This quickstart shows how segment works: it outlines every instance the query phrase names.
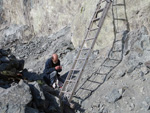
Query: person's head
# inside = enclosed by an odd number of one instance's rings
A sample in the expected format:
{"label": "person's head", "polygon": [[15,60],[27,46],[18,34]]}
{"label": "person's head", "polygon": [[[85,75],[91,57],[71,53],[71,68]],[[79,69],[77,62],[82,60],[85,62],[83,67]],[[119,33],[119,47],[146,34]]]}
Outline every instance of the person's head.
{"label": "person's head", "polygon": [[52,60],[55,65],[58,61],[58,55],[54,53],[52,56]]}

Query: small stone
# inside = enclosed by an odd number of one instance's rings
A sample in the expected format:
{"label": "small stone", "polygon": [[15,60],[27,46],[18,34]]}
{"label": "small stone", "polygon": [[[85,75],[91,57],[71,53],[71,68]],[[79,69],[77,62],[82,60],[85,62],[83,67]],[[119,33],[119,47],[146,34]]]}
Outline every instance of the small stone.
{"label": "small stone", "polygon": [[129,108],[130,111],[134,110],[135,105],[132,103],[130,103]]}
{"label": "small stone", "polygon": [[143,101],[142,104],[143,109],[146,110],[146,111],[150,109],[150,105],[145,101]]}

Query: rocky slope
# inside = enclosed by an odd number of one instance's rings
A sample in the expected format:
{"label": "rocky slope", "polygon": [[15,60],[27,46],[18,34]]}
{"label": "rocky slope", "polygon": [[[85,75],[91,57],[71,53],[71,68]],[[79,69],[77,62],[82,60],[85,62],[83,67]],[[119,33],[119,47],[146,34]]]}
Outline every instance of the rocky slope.
{"label": "rocky slope", "polygon": [[[87,0],[83,2],[78,0],[74,1],[65,0],[55,1],[49,1],[23,0],[16,2],[9,0],[0,0],[0,48],[10,48],[13,54],[19,59],[25,59],[25,67],[29,70],[24,72],[24,77],[31,82],[21,81],[18,83],[13,83],[8,89],[1,88],[0,91],[1,98],[0,99],[0,112],[17,113],[25,112],[27,113],[36,112],[34,113],[45,112],[48,110],[53,110],[47,112],[59,112],[60,108],[59,105],[58,98],[52,95],[54,93],[49,94],[40,86],[34,81],[42,79],[42,73],[46,59],[50,57],[52,53],[56,52],[59,56],[63,67],[62,78],[65,78],[71,66],[77,52],[79,44],[84,36],[85,32],[98,0]],[[146,0],[141,1],[139,0],[124,0],[119,2],[121,3],[126,2],[123,6],[117,9],[117,14],[115,6],[111,8],[106,19],[103,29],[96,44],[95,50],[93,52],[88,63],[81,79],[80,84],[73,99],[76,106],[76,112],[79,113],[149,113],[150,103],[149,83],[150,81],[149,75],[150,63],[150,28],[149,26],[150,22],[149,18],[150,2]],[[126,22],[119,22],[113,25],[113,20],[116,14],[121,18],[126,18]],[[113,32],[114,26],[117,26],[119,32]],[[46,100],[51,101],[52,98],[53,102],[47,104]],[[21,97],[24,91],[26,91],[22,99]],[[40,96],[38,96],[36,91],[40,92]],[[45,106],[41,106],[43,103],[44,100]],[[9,91],[13,94],[8,95]],[[58,103],[52,106],[54,102]],[[53,21],[57,19],[57,22]],[[2,102],[6,100],[6,103]],[[12,104],[16,102],[18,104]],[[12,5],[15,7],[10,7]],[[38,100],[43,100],[42,102]]]}
{"label": "rocky slope", "polygon": [[[76,95],[74,99],[75,102],[80,103],[82,112],[91,113],[132,113],[149,113],[149,99],[148,99],[150,95],[149,92],[149,63],[150,35],[148,35],[148,31],[147,31],[146,27],[142,27],[142,28],[132,32],[124,33],[120,37],[122,40],[122,42],[115,42],[117,47],[113,46],[108,55],[105,59],[101,58],[97,59],[96,63],[97,62],[99,62],[99,68],[96,64],[98,63],[93,64],[97,71],[94,71],[88,67],[87,72],[83,73],[83,77],[78,90],[77,89]],[[122,48],[122,51],[115,52],[118,50],[113,51],[115,48],[120,49]]]}

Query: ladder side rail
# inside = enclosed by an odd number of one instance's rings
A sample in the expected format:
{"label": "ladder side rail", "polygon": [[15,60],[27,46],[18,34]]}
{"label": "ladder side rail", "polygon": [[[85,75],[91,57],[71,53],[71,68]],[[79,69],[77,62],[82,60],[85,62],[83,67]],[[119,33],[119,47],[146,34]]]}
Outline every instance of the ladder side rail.
{"label": "ladder side rail", "polygon": [[[79,49],[78,53],[72,66],[68,74],[66,79],[67,81],[69,79],[72,73],[72,68],[73,70],[75,66],[78,58],[79,58],[81,51],[81,49],[80,50]],[[67,83],[65,80],[65,82],[60,92],[59,96],[63,96],[62,95],[61,91],[63,91],[65,88],[67,84]],[[93,22],[92,21],[96,14],[96,10],[95,11],[95,13],[94,13],[88,28],[89,30]],[[83,48],[85,41],[86,40],[83,40],[81,46],[81,47],[82,49]],[[88,29],[86,35],[84,39],[86,39],[88,35],[89,32]],[[98,6],[96,6],[96,8],[97,10]],[[103,0],[99,0],[101,1]]]}
{"label": "ladder side rail", "polygon": [[100,21],[99,22],[99,28],[97,32],[94,40],[91,47],[93,49],[94,46],[100,32],[104,22],[106,16],[111,4],[111,2],[108,3],[107,2],[103,13],[101,17],[102,17]]}

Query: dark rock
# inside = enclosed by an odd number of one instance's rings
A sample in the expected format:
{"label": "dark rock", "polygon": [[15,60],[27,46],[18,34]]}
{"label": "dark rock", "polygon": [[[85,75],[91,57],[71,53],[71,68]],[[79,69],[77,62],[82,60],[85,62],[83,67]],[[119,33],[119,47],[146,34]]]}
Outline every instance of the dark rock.
{"label": "dark rock", "polygon": [[11,52],[10,49],[6,50],[0,49],[0,53],[4,56],[8,56]]}
{"label": "dark rock", "polygon": [[9,57],[3,56],[4,57],[0,58],[0,61],[3,63],[9,63],[11,61],[7,58]]}
{"label": "dark rock", "polygon": [[42,100],[46,100],[45,99],[43,92],[37,82],[30,82],[32,83],[28,83],[30,87],[33,97],[33,101],[34,101],[37,107],[40,107],[44,105],[40,105],[40,103]]}
{"label": "dark rock", "polygon": [[30,107],[26,107],[25,112],[26,113],[38,113],[40,112],[36,109]]}
{"label": "dark rock", "polygon": [[15,56],[13,55],[11,55],[8,57],[10,61],[17,60]]}
{"label": "dark rock", "polygon": [[19,60],[19,67],[17,68],[19,71],[24,69],[24,67],[25,61],[23,60]]}
{"label": "dark rock", "polygon": [[27,81],[31,81],[42,80],[43,79],[43,75],[42,74],[40,75],[34,72],[30,72],[26,69],[25,68],[22,72],[23,76],[23,78],[29,80]]}
{"label": "dark rock", "polygon": [[12,68],[10,63],[2,63],[0,66],[0,71],[9,70]]}
{"label": "dark rock", "polygon": [[45,113],[50,113],[48,112],[53,113],[61,113],[59,98],[50,94],[51,93],[45,92],[44,93],[45,97],[47,100],[48,102],[49,100],[49,108],[45,111],[49,111],[47,112]]}

